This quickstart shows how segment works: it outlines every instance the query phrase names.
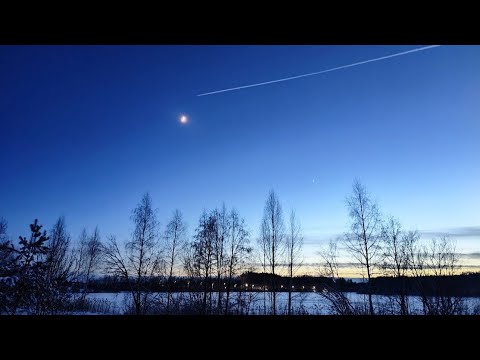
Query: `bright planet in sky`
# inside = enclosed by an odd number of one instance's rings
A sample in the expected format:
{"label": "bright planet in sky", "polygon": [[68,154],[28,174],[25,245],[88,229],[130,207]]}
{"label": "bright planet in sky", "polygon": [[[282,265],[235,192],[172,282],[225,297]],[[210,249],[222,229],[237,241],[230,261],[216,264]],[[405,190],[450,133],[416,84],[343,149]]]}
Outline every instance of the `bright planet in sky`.
{"label": "bright planet in sky", "polygon": [[186,124],[188,121],[188,119],[186,115],[181,115],[180,117],[180,121],[182,124]]}

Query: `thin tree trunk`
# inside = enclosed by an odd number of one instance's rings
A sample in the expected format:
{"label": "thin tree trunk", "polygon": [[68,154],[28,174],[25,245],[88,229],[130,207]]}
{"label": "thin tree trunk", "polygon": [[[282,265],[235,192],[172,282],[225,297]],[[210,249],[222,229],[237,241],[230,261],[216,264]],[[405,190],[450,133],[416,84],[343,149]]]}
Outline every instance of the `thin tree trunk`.
{"label": "thin tree trunk", "polygon": [[276,292],[275,271],[275,239],[276,241],[275,226],[274,215],[272,212],[272,265],[272,282],[273,300],[272,304],[273,308],[273,315],[276,315]]}
{"label": "thin tree trunk", "polygon": [[367,287],[368,291],[369,303],[369,307],[370,315],[374,315],[374,311],[373,304],[371,289],[371,270],[369,260],[368,245],[366,229],[365,222],[363,205],[361,201],[360,204],[360,209],[362,216],[362,229],[364,245],[365,255],[366,265],[368,280],[368,285]]}
{"label": "thin tree trunk", "polygon": [[170,267],[168,282],[168,286],[167,305],[167,313],[171,312],[170,311],[170,307],[172,288],[171,290],[172,285],[171,280],[172,282],[173,270],[174,260],[176,243],[177,233],[177,226],[175,226],[174,230],[172,248]]}
{"label": "thin tree trunk", "polygon": [[[225,311],[224,314],[227,315],[228,315],[229,306],[230,292],[231,283],[233,272],[233,266],[232,261],[231,259],[229,266],[229,274],[227,282],[226,297]],[[231,258],[232,260],[232,257]]]}
{"label": "thin tree trunk", "polygon": [[263,272],[263,289],[264,294],[263,298],[264,306],[264,315],[266,315],[266,282],[267,284],[266,277],[266,257],[265,242],[264,244],[264,253]]}
{"label": "thin tree trunk", "polygon": [[[289,289],[288,304],[288,315],[291,315],[292,309],[292,295],[293,277],[293,261],[290,261],[289,267],[290,273]],[[291,253],[291,257],[293,254],[293,250]]]}

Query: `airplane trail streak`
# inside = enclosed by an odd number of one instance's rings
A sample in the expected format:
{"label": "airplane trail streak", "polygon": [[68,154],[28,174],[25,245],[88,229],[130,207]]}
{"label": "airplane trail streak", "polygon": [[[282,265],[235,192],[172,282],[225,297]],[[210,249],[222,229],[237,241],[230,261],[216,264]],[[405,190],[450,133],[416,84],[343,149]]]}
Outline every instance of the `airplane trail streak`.
{"label": "airplane trail streak", "polygon": [[401,52],[380,57],[363,61],[341,66],[316,72],[309,73],[295,76],[257,83],[224,89],[200,94],[196,96],[204,96],[216,94],[243,89],[271,84],[281,82],[297,79],[310,76],[318,75],[339,70],[347,68],[361,65],[369,63],[388,59],[430,49],[442,46],[440,45],[432,45]]}

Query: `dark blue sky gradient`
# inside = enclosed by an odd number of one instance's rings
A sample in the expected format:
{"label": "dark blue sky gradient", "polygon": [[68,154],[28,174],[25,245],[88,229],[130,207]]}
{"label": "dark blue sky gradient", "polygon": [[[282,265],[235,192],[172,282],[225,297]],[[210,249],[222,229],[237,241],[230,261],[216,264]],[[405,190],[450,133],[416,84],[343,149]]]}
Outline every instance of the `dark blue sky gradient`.
{"label": "dark blue sky gradient", "polygon": [[[199,93],[317,71],[411,49],[419,46],[0,46],[0,215],[9,220],[9,232],[14,238],[28,231],[27,225],[35,218],[48,227],[62,214],[75,239],[84,225],[90,230],[99,225],[102,236],[115,234],[121,239],[127,238],[131,227],[128,217],[144,192],[150,191],[163,225],[176,207],[183,212],[192,234],[202,210],[225,204],[237,208],[256,237],[267,192],[272,188],[277,191],[285,211],[295,208],[305,230],[306,240],[312,251],[329,236],[345,231],[348,220],[344,200],[355,177],[361,179],[379,202],[383,212],[395,215],[408,227],[430,230],[479,225],[480,183],[480,46],[446,46],[308,78],[198,98]],[[186,126],[179,125],[178,118],[184,112],[191,120]],[[469,250],[472,243],[463,242],[462,246]]]}

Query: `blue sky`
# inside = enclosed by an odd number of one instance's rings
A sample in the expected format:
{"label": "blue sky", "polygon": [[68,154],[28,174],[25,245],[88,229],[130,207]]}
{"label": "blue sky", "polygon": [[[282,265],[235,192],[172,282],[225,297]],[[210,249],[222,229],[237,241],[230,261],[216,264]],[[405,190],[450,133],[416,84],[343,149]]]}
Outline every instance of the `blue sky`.
{"label": "blue sky", "polygon": [[[120,239],[126,238],[131,230],[129,215],[144,193],[150,192],[163,225],[176,207],[183,212],[192,234],[202,210],[225,204],[238,208],[256,238],[267,192],[273,188],[278,194],[285,211],[295,208],[305,230],[306,250],[312,260],[320,244],[333,235],[345,231],[348,221],[345,202],[354,178],[359,178],[378,201],[382,212],[397,216],[406,227],[433,232],[455,232],[456,228],[470,227],[463,236],[457,236],[457,248],[467,253],[480,250],[480,181],[480,101],[480,46],[446,46],[334,72],[286,82],[197,98],[199,93],[317,71],[412,49],[421,45],[407,46],[0,46],[0,216],[8,219],[10,236],[26,235],[27,227],[35,217],[48,228],[58,216],[64,215],[71,233],[76,238],[83,226],[92,229],[98,224],[102,235],[116,234]],[[185,127],[178,123],[178,118],[183,112],[191,119]]]}

